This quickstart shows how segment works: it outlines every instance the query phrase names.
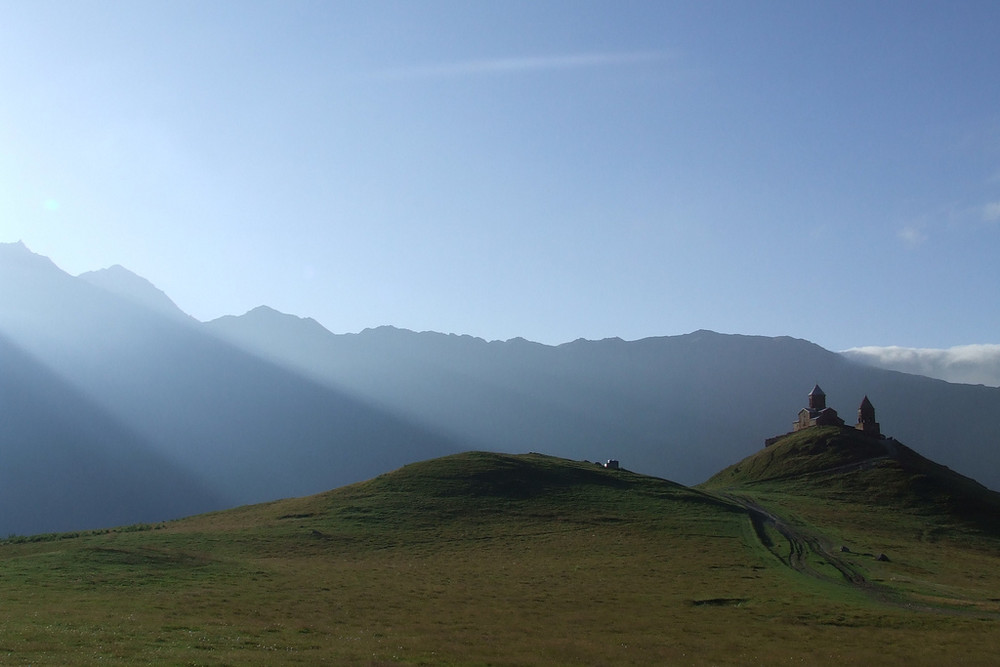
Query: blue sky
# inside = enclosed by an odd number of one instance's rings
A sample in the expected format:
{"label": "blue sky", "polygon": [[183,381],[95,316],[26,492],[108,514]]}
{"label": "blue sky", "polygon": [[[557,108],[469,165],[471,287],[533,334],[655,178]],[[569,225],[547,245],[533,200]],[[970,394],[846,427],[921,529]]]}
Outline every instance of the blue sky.
{"label": "blue sky", "polygon": [[199,320],[240,313],[261,304],[317,320],[336,333],[380,325],[557,343],[581,338],[670,336],[698,329],[806,338],[833,350],[878,344],[932,348],[998,342],[1000,327],[1000,3],[990,2],[408,2],[64,2],[0,0],[0,241],[21,241],[73,274],[119,263],[149,279]]}

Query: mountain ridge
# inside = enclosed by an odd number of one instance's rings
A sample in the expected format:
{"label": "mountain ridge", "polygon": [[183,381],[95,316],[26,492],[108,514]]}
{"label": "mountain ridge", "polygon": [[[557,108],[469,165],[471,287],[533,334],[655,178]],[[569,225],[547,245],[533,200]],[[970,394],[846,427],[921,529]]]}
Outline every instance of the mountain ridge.
{"label": "mountain ridge", "polygon": [[[761,392],[759,386],[795,373],[804,387],[813,385],[814,379],[830,377],[838,394],[872,394],[886,418],[904,428],[901,435],[912,441],[924,429],[933,434],[926,440],[943,444],[949,433],[940,423],[926,427],[928,411],[909,429],[913,411],[888,386],[905,384],[909,393],[928,394],[927,387],[936,384],[948,393],[974,395],[980,405],[999,405],[1000,393],[989,388],[947,387],[940,381],[864,367],[804,339],[725,334],[703,330],[676,336],[651,337],[634,341],[574,341],[556,346],[515,341],[493,341],[414,332],[394,328],[366,330],[357,334],[317,334],[305,356],[303,346],[293,340],[254,340],[248,349],[266,353],[304,372],[336,380],[414,415],[434,415],[435,405],[413,405],[404,394],[424,392],[425,388],[394,392],[390,386],[373,387],[354,366],[345,356],[366,353],[362,341],[373,339],[381,345],[370,348],[386,358],[386,363],[366,362],[365,370],[386,381],[394,376],[390,366],[395,365],[402,379],[425,371],[430,361],[458,373],[489,372],[494,391],[510,383],[511,373],[496,366],[532,363],[532,373],[551,378],[527,383],[536,387],[559,375],[579,378],[592,385],[593,381],[580,378],[579,367],[593,368],[598,361],[607,387],[629,392],[630,380],[644,376],[653,386],[658,384],[648,377],[651,369],[660,365],[664,374],[683,371],[676,383],[662,382],[642,395],[631,392],[635,406],[648,405],[649,394],[685,401],[692,412],[705,412],[690,402],[692,394],[723,393],[723,389],[708,389],[696,366],[703,365],[706,375],[752,365],[756,369],[733,381],[732,407],[739,417],[741,392]],[[747,411],[776,414],[781,403],[790,423],[796,394],[788,390],[786,379],[773,388],[781,397],[765,401],[769,406]],[[746,431],[777,432],[784,430],[780,421],[741,417],[749,426],[741,433],[729,428],[731,439],[744,439]],[[239,344],[248,345],[249,329],[239,331],[241,323],[237,319],[228,333]],[[720,457],[715,470],[703,467],[705,478],[730,462]],[[951,451],[949,465],[963,467],[957,451]],[[464,399],[460,396],[440,396],[436,403]],[[462,357],[461,349],[480,351],[476,357]],[[527,354],[523,359],[511,354],[520,345]],[[596,447],[580,452],[586,456],[599,457]],[[771,358],[760,364],[748,364],[747,358]],[[682,429],[681,433],[696,438],[694,426]],[[684,383],[691,387],[686,397],[677,385]],[[660,356],[667,346],[674,350],[669,358]],[[961,409],[955,410],[956,422],[965,419]],[[488,448],[503,447],[497,436]],[[432,381],[435,387],[445,386],[447,379]],[[424,353],[416,352],[421,343],[429,343]],[[959,409],[962,399],[947,401]],[[588,357],[589,351],[601,350],[600,356]],[[316,359],[327,359],[330,365],[316,364]],[[752,402],[759,403],[768,397],[755,396]],[[600,413],[595,404],[588,414]],[[748,453],[754,444],[745,440]],[[678,414],[679,424],[689,420]],[[404,349],[408,343],[414,350],[408,353]],[[982,420],[982,412],[970,422]],[[945,416],[949,409],[937,409]],[[691,483],[698,481],[682,474]],[[636,371],[632,379],[627,371]]]}
{"label": "mountain ridge", "polygon": [[[866,394],[872,398],[888,431],[958,472],[978,474],[987,486],[1000,487],[1000,452],[988,444],[1000,441],[1000,424],[990,417],[1000,409],[1000,390],[946,383],[860,366],[803,339],[695,332],[637,340],[573,341],[554,347],[519,339],[504,341],[383,327],[354,334],[333,334],[314,321],[263,308],[206,323],[169,317],[66,273],[19,245],[0,249],[0,331],[15,349],[25,352],[178,465],[212,480],[215,492],[237,504],[301,495],[364,479],[392,467],[460,450],[541,451],[575,460],[620,459],[625,467],[690,485],[701,481],[759,448],[759,434],[785,432],[806,389],[821,380],[837,408]],[[73,428],[87,429],[88,415],[74,411],[75,424],[61,435],[71,445]]]}
{"label": "mountain ridge", "polygon": [[118,264],[107,268],[78,274],[77,278],[105,290],[109,293],[146,308],[158,314],[177,319],[195,321],[192,317],[183,312],[163,291],[155,287],[151,282]]}

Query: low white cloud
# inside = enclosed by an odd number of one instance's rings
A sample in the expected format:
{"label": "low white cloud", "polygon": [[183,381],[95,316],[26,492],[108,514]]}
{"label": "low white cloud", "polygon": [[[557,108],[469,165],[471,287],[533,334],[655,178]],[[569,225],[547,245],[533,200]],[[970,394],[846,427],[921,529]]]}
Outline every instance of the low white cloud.
{"label": "low white cloud", "polygon": [[840,353],[852,360],[872,366],[930,377],[958,383],[1000,386],[1000,345],[990,344],[956,346],[945,349],[911,348],[892,346],[881,347],[875,346],[852,348]]}
{"label": "low white cloud", "polygon": [[912,226],[908,226],[900,230],[897,235],[907,246],[915,247],[927,240],[927,235],[919,228]]}
{"label": "low white cloud", "polygon": [[551,56],[521,57],[485,59],[432,64],[421,64],[383,70],[378,74],[390,78],[438,78],[567,69],[573,69],[645,63],[664,59],[666,55],[661,52],[627,52],[625,53],[589,53]]}

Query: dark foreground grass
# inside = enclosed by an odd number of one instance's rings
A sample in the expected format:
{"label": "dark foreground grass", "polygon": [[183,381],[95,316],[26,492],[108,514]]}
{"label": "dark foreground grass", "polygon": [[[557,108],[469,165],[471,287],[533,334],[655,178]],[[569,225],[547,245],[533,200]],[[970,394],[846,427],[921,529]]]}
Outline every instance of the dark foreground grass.
{"label": "dark foreground grass", "polygon": [[[804,576],[785,568],[757,539],[744,510],[711,496],[664,481],[536,455],[514,457],[474,453],[418,464],[367,482],[321,495],[216,513],[147,528],[0,545],[0,659],[6,664],[388,664],[745,664],[865,662],[929,664],[989,662],[1000,637],[1000,622],[983,609],[944,613],[881,603],[849,587]],[[979,549],[974,563],[985,588],[997,584],[997,555]],[[927,581],[935,581],[933,561],[919,562]]]}

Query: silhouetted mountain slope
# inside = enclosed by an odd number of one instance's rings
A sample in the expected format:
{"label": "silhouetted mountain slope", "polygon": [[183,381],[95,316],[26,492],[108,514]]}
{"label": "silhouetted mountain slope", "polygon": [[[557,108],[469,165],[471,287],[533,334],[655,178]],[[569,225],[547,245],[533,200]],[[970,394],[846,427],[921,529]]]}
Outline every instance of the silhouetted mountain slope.
{"label": "silhouetted mountain slope", "polygon": [[[121,427],[117,432],[101,427],[106,446],[117,452],[131,452],[141,444],[171,465],[211,484],[205,495],[192,497],[182,512],[156,512],[156,518],[281,497],[313,493],[372,476],[405,463],[458,450],[447,439],[354,397],[248,354],[206,332],[200,322],[168,315],[68,274],[20,246],[0,247],[0,328],[10,353],[37,360],[80,396],[84,396],[94,409],[62,414],[68,420],[52,451],[85,451],[75,433],[86,433],[102,413]],[[176,506],[173,493],[184,493],[182,484],[173,489],[150,484],[138,489],[147,495],[137,501],[164,508]],[[45,384],[34,397],[35,413],[61,404],[56,386]],[[26,427],[12,443],[14,458],[39,446]],[[126,455],[106,464],[120,469],[123,478],[144,479]],[[97,525],[120,522],[113,504]],[[33,530],[49,530],[49,523],[38,523]],[[13,514],[18,502],[0,508]],[[66,529],[80,527],[69,522],[58,525]],[[96,457],[90,467],[101,468]]]}
{"label": "silhouetted mountain slope", "polygon": [[226,505],[226,501],[192,470],[184,470],[140,436],[22,352],[0,334],[0,520],[0,534],[62,531],[163,520]]}
{"label": "silhouetted mountain slope", "polygon": [[765,436],[788,431],[810,388],[819,380],[842,416],[851,422],[863,395],[871,396],[885,431],[920,446],[922,452],[1000,488],[1000,423],[991,417],[1000,410],[1000,389],[960,385],[857,365],[802,339],[717,334],[709,331],[628,342],[617,339],[574,342],[552,347],[517,339],[503,342],[383,327],[345,336],[325,332],[316,323],[260,308],[244,316],[219,319],[206,326],[231,343],[327,383],[359,394],[479,448],[499,450],[542,450],[572,458],[620,458],[635,469],[693,484],[758,448]]}
{"label": "silhouetted mountain slope", "polygon": [[173,318],[191,320],[190,316],[182,312],[168,296],[145,279],[118,265],[104,269],[80,274],[78,278],[93,285],[155,313]]}

